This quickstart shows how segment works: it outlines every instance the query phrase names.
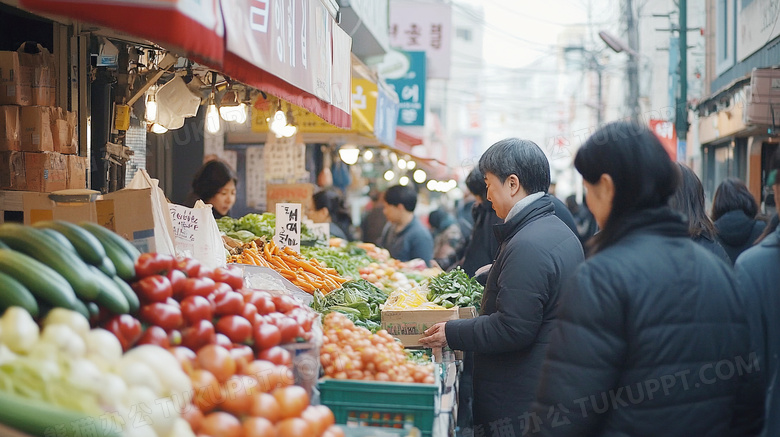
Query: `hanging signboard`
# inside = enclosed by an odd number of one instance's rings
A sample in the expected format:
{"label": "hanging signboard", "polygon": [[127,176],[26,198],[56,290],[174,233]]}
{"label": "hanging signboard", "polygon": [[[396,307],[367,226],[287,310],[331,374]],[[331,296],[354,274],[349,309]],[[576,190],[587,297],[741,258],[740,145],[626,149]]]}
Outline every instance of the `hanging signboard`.
{"label": "hanging signboard", "polygon": [[650,129],[654,132],[659,139],[669,155],[672,161],[676,161],[678,153],[678,146],[676,130],[673,122],[669,121],[651,119],[649,122]]}
{"label": "hanging signboard", "polygon": [[273,238],[274,242],[280,248],[290,247],[300,254],[301,230],[301,204],[297,203],[280,203],[276,205],[276,225],[275,234]]}
{"label": "hanging signboard", "polygon": [[395,47],[409,51],[424,51],[427,55],[429,69],[427,73],[429,78],[449,79],[450,75],[452,16],[451,6],[446,4],[423,3],[418,1],[395,0],[391,2],[390,15],[390,25],[389,30],[391,47]]}
{"label": "hanging signboard", "polygon": [[385,64],[389,64],[387,58],[398,59],[398,63],[392,63],[397,66],[387,78],[385,83],[397,93],[399,99],[399,106],[397,126],[423,126],[425,121],[426,61],[425,52],[419,51],[412,52],[394,51],[385,59]]}

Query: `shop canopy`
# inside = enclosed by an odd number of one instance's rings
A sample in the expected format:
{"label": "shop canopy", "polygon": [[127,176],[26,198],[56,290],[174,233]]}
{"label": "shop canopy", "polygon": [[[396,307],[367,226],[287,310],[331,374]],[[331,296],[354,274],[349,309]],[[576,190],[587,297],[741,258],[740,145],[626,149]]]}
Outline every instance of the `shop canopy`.
{"label": "shop canopy", "polygon": [[20,0],[22,7],[40,13],[53,14],[110,28],[148,40],[203,64],[237,80],[307,109],[329,123],[342,128],[351,128],[350,69],[351,39],[336,23],[320,0],[311,0],[303,2],[275,2],[264,0]]}

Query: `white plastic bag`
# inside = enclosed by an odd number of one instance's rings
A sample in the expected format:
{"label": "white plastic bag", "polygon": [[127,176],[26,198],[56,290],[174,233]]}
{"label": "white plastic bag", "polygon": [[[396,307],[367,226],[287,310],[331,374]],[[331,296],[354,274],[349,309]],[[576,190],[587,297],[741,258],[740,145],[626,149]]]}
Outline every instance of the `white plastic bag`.
{"label": "white plastic bag", "polygon": [[176,255],[193,258],[199,261],[205,268],[212,269],[226,264],[226,258],[222,238],[212,211],[212,206],[198,200],[193,209],[175,204],[169,204],[170,217],[173,223],[173,231]]}
{"label": "white plastic bag", "polygon": [[148,173],[143,169],[139,169],[126,189],[136,190],[151,189],[151,206],[154,222],[154,250],[158,253],[174,255],[175,251],[173,241],[173,228],[171,218],[167,208],[168,203],[163,191],[159,186],[159,181],[150,177]]}

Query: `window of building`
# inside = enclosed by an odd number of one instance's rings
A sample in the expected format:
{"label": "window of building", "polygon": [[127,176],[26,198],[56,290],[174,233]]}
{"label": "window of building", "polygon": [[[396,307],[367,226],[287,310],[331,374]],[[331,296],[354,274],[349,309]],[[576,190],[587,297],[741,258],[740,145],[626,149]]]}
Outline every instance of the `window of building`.
{"label": "window of building", "polygon": [[736,28],[736,7],[738,1],[742,1],[744,6],[744,0],[716,0],[716,30],[715,34],[716,38],[716,72],[718,76],[733,66],[735,62]]}
{"label": "window of building", "polygon": [[471,41],[472,39],[472,33],[471,29],[465,28],[456,28],[456,37],[465,41]]}

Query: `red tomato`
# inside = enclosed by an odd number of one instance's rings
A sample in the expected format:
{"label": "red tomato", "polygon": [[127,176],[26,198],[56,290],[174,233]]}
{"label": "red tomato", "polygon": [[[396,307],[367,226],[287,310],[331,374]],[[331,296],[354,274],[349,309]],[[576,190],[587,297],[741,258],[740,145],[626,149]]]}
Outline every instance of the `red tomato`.
{"label": "red tomato", "polygon": [[234,345],[229,351],[229,352],[236,362],[237,370],[236,370],[238,374],[246,374],[246,370],[248,365],[254,360],[254,352],[250,346],[244,345]]}
{"label": "red tomato", "polygon": [[170,298],[168,298],[165,302],[166,304],[171,305],[177,308],[181,309],[181,305],[179,301],[178,301],[172,297]]}
{"label": "red tomato", "polygon": [[197,296],[208,297],[216,288],[214,281],[209,278],[187,278],[184,283],[182,292],[182,296],[187,297],[197,295]]}
{"label": "red tomato", "polygon": [[301,308],[296,308],[288,313],[288,317],[293,317],[303,329],[304,333],[310,331],[313,322],[316,318],[317,314],[312,311]]}
{"label": "red tomato", "polygon": [[274,312],[264,316],[267,323],[272,323],[270,324],[278,325],[278,321],[286,317],[285,315],[279,312]]}
{"label": "red tomato", "polygon": [[286,313],[299,305],[297,301],[293,298],[287,295],[275,296],[271,298],[276,308],[276,310],[282,313]]}
{"label": "red tomato", "polygon": [[[214,294],[219,294],[233,291],[232,286],[231,288],[229,284],[222,282],[216,282],[215,280],[215,287]],[[243,294],[242,296],[242,301],[243,299]]]}
{"label": "red tomato", "polygon": [[183,325],[183,317],[180,309],[175,307],[175,306],[163,303],[153,303],[141,307],[140,314],[141,318],[146,322],[160,327],[167,331],[181,328]]}
{"label": "red tomato", "polygon": [[249,303],[245,303],[244,306],[242,313],[240,315],[250,322],[254,325],[254,320],[255,322],[257,314],[257,310],[256,308],[253,304]]}
{"label": "red tomato", "polygon": [[191,325],[201,320],[206,320],[211,321],[213,316],[212,311],[212,304],[207,298],[195,295],[185,298],[181,303],[181,310],[185,321]]}
{"label": "red tomato", "polygon": [[277,437],[315,437],[315,435],[306,421],[296,417],[294,418],[285,419],[276,424],[277,432]]}
{"label": "red tomato", "polygon": [[147,302],[164,302],[173,295],[171,283],[167,277],[160,275],[151,275],[139,280],[132,284],[133,289],[141,300]]}
{"label": "red tomato", "polygon": [[245,343],[252,338],[252,325],[248,320],[240,316],[234,315],[229,315],[221,318],[217,323],[216,328],[217,332],[225,335],[230,339],[232,343]]}
{"label": "red tomato", "polygon": [[250,295],[248,302],[254,305],[257,309],[257,313],[261,315],[267,315],[276,312],[276,307],[272,300],[270,296],[263,295],[261,292],[255,292]]}
{"label": "red tomato", "polygon": [[176,259],[168,255],[153,253],[143,253],[138,259],[135,264],[136,277],[141,279],[149,276],[161,274],[163,275],[173,268]]}
{"label": "red tomato", "polygon": [[240,421],[234,416],[228,413],[222,412],[214,412],[205,417],[201,426],[201,432],[210,436],[229,437],[242,437],[243,429]]}
{"label": "red tomato", "polygon": [[283,419],[302,416],[300,415],[309,405],[309,397],[305,389],[299,386],[291,386],[275,389],[272,394],[277,401],[280,407],[281,416]]}
{"label": "red tomato", "polygon": [[288,367],[292,365],[292,358],[290,353],[285,349],[279,346],[275,346],[268,349],[263,350],[258,353],[257,358],[261,360],[266,360],[278,365],[288,366]]}
{"label": "red tomato", "polygon": [[215,408],[221,399],[222,393],[220,392],[221,388],[219,383],[213,374],[206,370],[200,369],[193,371],[190,376],[193,389],[193,404],[204,413],[207,413]]}
{"label": "red tomato", "polygon": [[242,314],[244,307],[244,303],[243,296],[239,293],[230,291],[226,292],[213,294],[210,299],[215,305],[215,315],[233,315]]}
{"label": "red tomato", "polygon": [[301,418],[307,422],[316,436],[322,435],[329,427],[335,423],[335,419],[333,414],[329,408],[323,405],[315,406],[307,406],[301,414]]}
{"label": "red tomato", "polygon": [[344,431],[340,426],[336,425],[331,425],[322,435],[321,437],[345,437],[345,433]]}
{"label": "red tomato", "polygon": [[271,348],[280,344],[282,336],[281,337],[281,332],[278,327],[272,324],[262,323],[255,326],[254,331],[254,338],[255,344],[258,350],[262,350]]}
{"label": "red tomato", "polygon": [[202,267],[199,261],[191,258],[184,258],[176,261],[175,268],[183,272],[186,276],[190,278],[199,277],[201,272]]}
{"label": "red tomato", "polygon": [[177,360],[180,364],[183,370],[189,375],[192,373],[195,368],[197,359],[195,353],[189,348],[182,346],[169,348],[169,351]]}
{"label": "red tomato", "polygon": [[243,437],[276,437],[276,429],[273,423],[267,419],[260,417],[252,417],[245,419],[242,425],[244,434]]}
{"label": "red tomato", "polygon": [[299,337],[303,335],[303,330],[296,320],[289,317],[285,317],[278,320],[277,325],[280,331],[281,335],[281,343],[284,344],[294,342]]}
{"label": "red tomato", "polygon": [[207,320],[202,320],[184,329],[182,333],[182,345],[194,351],[198,351],[203,347],[207,345],[216,343],[216,336],[213,324]]}
{"label": "red tomato", "polygon": [[171,347],[173,347],[181,345],[182,341],[182,335],[180,331],[178,330],[171,330],[168,334],[169,343]]}
{"label": "red tomato", "polygon": [[240,268],[232,267],[217,267],[209,276],[217,282],[221,282],[229,284],[233,290],[238,290],[242,289],[244,285],[243,274]]}
{"label": "red tomato", "polygon": [[197,433],[202,425],[203,420],[204,416],[200,409],[193,404],[186,406],[182,412],[182,418],[186,420],[190,425],[194,433]]}
{"label": "red tomato", "polygon": [[142,337],[142,330],[141,323],[133,317],[127,314],[114,316],[105,324],[105,328],[116,336],[122,346],[124,351],[126,351],[136,343]]}
{"label": "red tomato", "polygon": [[268,393],[256,393],[252,398],[250,403],[249,414],[254,417],[261,417],[266,419],[273,423],[278,422],[281,418],[281,411],[279,405],[274,396]]}
{"label": "red tomato", "polygon": [[171,284],[172,292],[174,297],[180,297],[182,293],[184,288],[184,284],[187,277],[182,271],[178,270],[170,270],[166,276]]}
{"label": "red tomato", "polygon": [[[258,381],[258,389],[262,392],[270,392],[279,386],[277,367],[275,364],[268,361],[260,360],[256,360],[249,363],[244,370],[244,374],[245,374],[254,378]],[[271,420],[275,422],[272,418]]]}
{"label": "red tomato", "polygon": [[231,349],[233,344],[227,336],[223,334],[217,333],[216,336],[216,344],[226,349]]}
{"label": "red tomato", "polygon": [[149,344],[159,346],[167,349],[170,347],[170,343],[168,335],[164,329],[158,326],[149,326],[136,345],[140,345]]}
{"label": "red tomato", "polygon": [[225,382],[236,373],[236,365],[235,361],[228,351],[228,350],[218,345],[206,345],[197,352],[198,363],[202,369],[207,370],[215,376],[219,382]]}
{"label": "red tomato", "polygon": [[253,378],[243,375],[234,375],[225,382],[225,398],[219,407],[223,410],[239,416],[243,416],[249,411],[253,395],[257,390],[257,381]]}

